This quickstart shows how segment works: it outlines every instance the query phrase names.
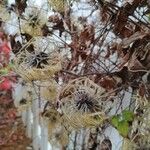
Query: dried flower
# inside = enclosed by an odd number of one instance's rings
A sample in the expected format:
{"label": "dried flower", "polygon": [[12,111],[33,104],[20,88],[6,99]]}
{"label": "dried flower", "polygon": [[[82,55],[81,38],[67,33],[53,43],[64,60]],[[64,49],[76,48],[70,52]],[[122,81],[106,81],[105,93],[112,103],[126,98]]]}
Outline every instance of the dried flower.
{"label": "dried flower", "polygon": [[75,92],[74,95],[74,101],[76,106],[78,110],[80,110],[84,112],[96,112],[101,110],[100,106],[98,102],[95,98],[90,95],[90,93],[86,93],[86,91],[82,90]]}
{"label": "dried flower", "polygon": [[43,35],[42,34],[42,27],[46,24],[47,20],[47,16],[46,12],[42,9],[36,8],[37,7],[34,7],[30,8],[26,8],[24,15],[24,20],[21,21],[22,25],[21,27],[22,31],[28,34],[34,36],[32,37],[37,36]]}
{"label": "dried flower", "polygon": [[44,68],[44,65],[48,65],[48,54],[47,54],[44,52],[40,52],[40,53],[33,55],[34,56],[30,55],[34,58],[29,58],[29,59],[28,62],[29,60],[29,64],[31,67],[40,68]]}
{"label": "dried flower", "polygon": [[64,6],[65,8],[65,1],[63,0],[49,0],[49,3],[52,8],[56,11],[60,12],[61,13],[65,11]]}
{"label": "dried flower", "polygon": [[42,112],[42,116],[44,120],[45,121],[46,121],[48,125],[48,130],[50,142],[53,146],[53,143],[56,147],[57,144],[66,145],[68,142],[68,131],[66,130],[64,125],[62,124],[63,120],[62,115],[60,115],[56,108],[54,104],[50,103],[49,104],[47,108],[46,106],[46,110],[44,110],[43,114]]}
{"label": "dried flower", "polygon": [[61,94],[60,96],[62,103],[61,108],[63,115],[64,118],[66,119],[70,126],[71,126],[74,128],[83,127],[96,126],[100,125],[105,118],[104,112],[101,100],[101,96],[100,93],[102,94],[104,91],[104,89],[95,84],[95,83],[87,78],[79,78],[72,81],[63,89]]}
{"label": "dried flower", "polygon": [[56,145],[66,146],[68,143],[69,139],[68,132],[64,127],[65,126],[63,126],[59,124],[58,124],[54,130],[53,128],[53,132],[49,138],[50,140],[51,145],[54,145],[56,148]]}
{"label": "dried flower", "polygon": [[4,21],[2,22],[6,22],[11,18],[11,14],[10,14],[8,9],[1,4],[0,5],[0,20]]}
{"label": "dried flower", "polygon": [[40,85],[41,89],[40,87],[41,95],[41,97],[45,99],[43,100],[54,101],[55,101],[57,97],[58,89],[58,85],[56,81],[52,79],[47,80],[49,81],[41,81],[39,85]]}
{"label": "dried flower", "polygon": [[40,80],[45,80],[49,78],[61,69],[61,61],[60,56],[57,52],[53,52],[49,54],[47,54],[43,52],[35,52],[35,54],[31,54],[31,53],[24,55],[24,53],[21,54],[17,56],[17,58],[15,62],[15,65],[16,71],[23,79],[27,81]]}

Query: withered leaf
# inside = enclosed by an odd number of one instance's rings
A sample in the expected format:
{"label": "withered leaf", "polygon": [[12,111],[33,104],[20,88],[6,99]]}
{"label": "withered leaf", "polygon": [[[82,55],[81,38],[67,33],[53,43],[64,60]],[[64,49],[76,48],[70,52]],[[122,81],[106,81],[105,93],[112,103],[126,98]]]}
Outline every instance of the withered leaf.
{"label": "withered leaf", "polygon": [[54,23],[53,28],[52,26],[53,30],[59,30],[59,35],[61,38],[62,33],[65,31],[63,19],[61,18],[57,15],[51,15],[49,18],[49,22],[50,22]]}
{"label": "withered leaf", "polygon": [[144,84],[142,82],[139,86],[139,94],[141,97],[145,97],[144,96],[146,92],[146,89]]}
{"label": "withered leaf", "polygon": [[131,1],[129,2],[130,1],[125,1],[124,5],[121,7],[120,8],[118,12],[117,13],[114,23],[114,29],[115,33],[119,33],[122,34],[123,30],[124,27],[126,26],[128,19],[129,16],[132,15],[141,2],[141,0],[132,0],[132,3]]}
{"label": "withered leaf", "polygon": [[51,34],[52,32],[52,30],[51,32],[46,24],[44,24],[42,28],[41,27],[42,33],[43,36],[47,36]]}
{"label": "withered leaf", "polygon": [[15,0],[17,9],[18,9],[19,15],[20,15],[24,12],[26,7],[27,7],[27,0]]}
{"label": "withered leaf", "polygon": [[80,36],[79,42],[81,43],[85,43],[88,48],[89,46],[94,40],[94,35],[95,37],[94,30],[94,26],[90,25],[87,25],[83,28],[85,29],[81,32],[79,38]]}
{"label": "withered leaf", "polygon": [[125,48],[129,46],[130,44],[139,39],[140,39],[144,38],[147,34],[143,32],[138,31],[136,32],[129,37],[128,38],[124,38],[121,43],[122,47]]}
{"label": "withered leaf", "polygon": [[104,77],[103,77],[99,80],[99,84],[104,88],[108,90],[109,90],[113,89],[116,85],[115,81],[112,77],[106,76]]}
{"label": "withered leaf", "polygon": [[138,71],[141,70],[146,70],[145,66],[143,66],[143,64],[138,60],[136,55],[134,53],[131,58],[128,62],[128,66],[129,70],[137,71],[136,70]]}
{"label": "withered leaf", "polygon": [[22,46],[20,42],[19,41],[15,41],[16,35],[10,35],[10,42],[12,50],[13,53],[16,54],[18,53]]}

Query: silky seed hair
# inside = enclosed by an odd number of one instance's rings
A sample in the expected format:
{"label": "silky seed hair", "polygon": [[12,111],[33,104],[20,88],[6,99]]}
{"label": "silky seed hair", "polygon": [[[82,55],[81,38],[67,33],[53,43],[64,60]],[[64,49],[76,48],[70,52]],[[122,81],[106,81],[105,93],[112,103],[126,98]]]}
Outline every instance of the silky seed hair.
{"label": "silky seed hair", "polygon": [[85,90],[81,90],[81,89],[77,91],[73,93],[72,92],[72,96],[70,100],[69,99],[63,100],[66,102],[62,103],[61,111],[62,109],[64,119],[72,128],[76,129],[84,127],[89,127],[96,126],[100,125],[103,121],[105,117],[103,113],[102,112],[101,105],[94,95],[92,95]]}
{"label": "silky seed hair", "polygon": [[61,91],[59,96],[60,102],[60,108],[64,119],[72,128],[77,129],[85,127],[89,127],[98,126],[107,118],[103,109],[101,98],[101,94],[106,90],[101,87],[88,78],[84,77],[82,77],[73,80],[63,87]]}
{"label": "silky seed hair", "polygon": [[55,51],[50,52],[52,53],[48,53],[41,51],[39,53],[38,48],[36,52],[35,50],[35,54],[26,52],[27,53],[23,52],[19,54],[15,61],[15,70],[25,81],[30,82],[36,80],[42,80],[49,79],[49,77],[53,75],[57,72],[61,70],[61,58],[59,53]]}
{"label": "silky seed hair", "polygon": [[44,65],[48,65],[48,58],[49,58],[48,54],[47,54],[44,52],[40,52],[36,54],[31,57],[31,59],[28,59],[29,66],[37,68],[42,68],[40,69],[44,68]]}
{"label": "silky seed hair", "polygon": [[67,104],[69,105],[65,105],[62,107],[63,117],[65,121],[65,123],[69,124],[69,125],[72,129],[76,129],[78,130],[80,128],[88,127],[99,126],[105,119],[106,118],[104,113],[101,112],[91,113],[80,111],[76,109],[73,109],[75,108],[71,106],[73,105]]}
{"label": "silky seed hair", "polygon": [[73,95],[75,106],[77,109],[83,112],[89,112],[93,113],[101,110],[101,108],[98,101],[94,97],[84,90],[79,90],[77,91],[73,94]]}

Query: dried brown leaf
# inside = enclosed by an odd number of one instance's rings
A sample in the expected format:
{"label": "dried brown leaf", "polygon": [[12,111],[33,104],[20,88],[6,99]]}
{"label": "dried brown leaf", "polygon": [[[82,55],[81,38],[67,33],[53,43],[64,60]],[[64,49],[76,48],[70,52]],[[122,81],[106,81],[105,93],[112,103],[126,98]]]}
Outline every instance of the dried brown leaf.
{"label": "dried brown leaf", "polygon": [[26,7],[27,7],[27,0],[15,0],[17,9],[18,9],[19,15],[20,15],[24,12]]}
{"label": "dried brown leaf", "polygon": [[133,54],[131,58],[128,62],[128,66],[129,70],[135,71],[138,70],[136,71],[142,70],[146,70],[146,69],[142,64],[137,58],[134,54]]}
{"label": "dried brown leaf", "polygon": [[145,97],[144,96],[146,92],[146,89],[144,84],[142,82],[139,86],[139,94],[141,97]]}
{"label": "dried brown leaf", "polygon": [[122,47],[125,48],[129,46],[130,46],[130,44],[137,40],[144,38],[147,34],[143,32],[137,31],[139,32],[135,32],[134,34],[127,38],[124,38],[121,43]]}
{"label": "dried brown leaf", "polygon": [[93,44],[95,34],[93,33],[95,33],[94,28],[95,27],[91,25],[87,25],[83,28],[85,29],[81,32],[79,37],[80,37],[79,41],[81,42],[79,43],[85,43],[88,48],[92,42]]}
{"label": "dried brown leaf", "polygon": [[108,76],[104,76],[106,77],[102,77],[99,81],[98,83],[104,88],[108,90],[114,89],[116,85],[115,80],[112,78]]}

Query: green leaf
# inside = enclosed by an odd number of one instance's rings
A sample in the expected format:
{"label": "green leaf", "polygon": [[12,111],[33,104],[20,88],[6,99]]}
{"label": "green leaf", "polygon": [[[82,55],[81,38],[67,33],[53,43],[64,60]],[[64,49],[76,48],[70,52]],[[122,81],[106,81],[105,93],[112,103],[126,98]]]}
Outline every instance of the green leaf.
{"label": "green leaf", "polygon": [[13,68],[14,66],[15,65],[11,62],[11,64],[10,62],[8,66],[10,67],[8,68]]}
{"label": "green leaf", "polygon": [[129,132],[129,126],[128,122],[123,120],[124,121],[119,122],[118,127],[117,128],[119,132],[123,137],[127,137],[127,136]]}
{"label": "green leaf", "polygon": [[8,70],[9,69],[5,68],[0,70],[0,74],[4,75],[8,74]]}
{"label": "green leaf", "polygon": [[128,110],[124,110],[122,113],[123,120],[128,121],[133,121],[134,117],[134,116],[133,112],[132,112]]}
{"label": "green leaf", "polygon": [[111,120],[112,125],[117,128],[119,123],[119,116],[113,116]]}
{"label": "green leaf", "polygon": [[124,137],[127,137],[129,130],[129,122],[132,121],[133,121],[134,117],[134,116],[133,112],[132,112],[128,110],[125,110],[120,114],[112,117],[111,122],[114,127],[116,127],[116,128],[120,134]]}

